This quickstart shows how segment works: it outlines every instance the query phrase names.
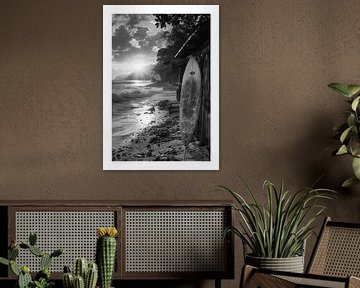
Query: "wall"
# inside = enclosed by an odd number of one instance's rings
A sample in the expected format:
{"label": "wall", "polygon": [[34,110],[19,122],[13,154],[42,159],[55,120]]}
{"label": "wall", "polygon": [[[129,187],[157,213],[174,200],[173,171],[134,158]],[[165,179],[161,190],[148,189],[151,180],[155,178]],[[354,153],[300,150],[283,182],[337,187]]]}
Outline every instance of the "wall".
{"label": "wall", "polygon": [[[342,119],[346,103],[325,86],[334,81],[360,83],[360,22],[355,20],[360,13],[360,1],[328,1],[242,0],[212,1],[198,0],[198,4],[220,4],[220,171],[211,172],[173,171],[145,172],[102,171],[102,4],[172,4],[176,1],[131,1],[0,0],[0,170],[0,196],[1,200],[30,199],[85,199],[138,199],[191,200],[224,199],[228,196],[207,188],[214,183],[236,187],[240,185],[236,175],[243,176],[261,199],[266,200],[260,186],[265,178],[278,183],[283,179],[289,189],[296,189],[309,184],[323,173],[326,173],[320,185],[339,190],[338,198],[330,206],[329,215],[339,220],[360,222],[360,208],[359,186],[345,191],[338,189],[341,183],[352,172],[347,158],[333,158],[325,148],[331,144],[332,126]],[[225,287],[237,287],[238,273],[235,281],[226,281]],[[237,252],[236,270],[240,270],[241,254]],[[192,4],[190,0],[176,2]]]}

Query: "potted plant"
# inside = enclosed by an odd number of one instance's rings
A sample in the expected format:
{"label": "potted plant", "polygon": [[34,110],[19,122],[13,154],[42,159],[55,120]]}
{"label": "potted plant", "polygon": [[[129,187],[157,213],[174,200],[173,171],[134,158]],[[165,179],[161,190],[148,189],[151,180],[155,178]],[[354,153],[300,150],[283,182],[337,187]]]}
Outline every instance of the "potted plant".
{"label": "potted plant", "polygon": [[100,288],[111,288],[112,276],[114,271],[114,267],[116,258],[116,249],[117,243],[116,239],[118,232],[115,227],[99,227],[97,230],[97,235],[98,237],[96,247],[96,259],[99,270],[99,284]]}
{"label": "potted plant", "polygon": [[345,187],[360,183],[360,109],[359,105],[360,97],[360,85],[346,85],[339,83],[332,83],[327,86],[332,89],[342,96],[346,97],[347,101],[350,105],[350,110],[346,112],[347,116],[346,122],[343,123],[334,127],[334,129],[337,133],[336,138],[338,138],[340,143],[336,150],[334,151],[334,155],[340,156],[341,155],[350,155],[352,158],[352,168],[354,173],[354,177],[352,177],[343,182],[342,186]]}
{"label": "potted plant", "polygon": [[69,266],[64,266],[64,272],[62,278],[63,288],[72,288],[76,287],[83,288],[96,288],[96,285],[98,277],[98,268],[96,263],[90,262],[85,258],[81,257],[76,259],[73,270],[73,272]]}
{"label": "potted plant", "polygon": [[[331,195],[334,191],[327,189],[323,189],[305,188],[295,193],[285,190],[283,184],[278,188],[268,180],[264,181],[264,186],[267,196],[267,202],[265,206],[259,203],[250,189],[242,179],[246,190],[252,201],[247,201],[238,193],[224,186],[220,186],[220,188],[230,193],[234,198],[236,202],[233,206],[240,216],[239,227],[232,226],[226,229],[226,234],[232,232],[242,240],[244,247],[249,248],[244,250],[245,263],[253,266],[272,270],[296,272],[302,273],[304,268],[304,248],[305,242],[314,231],[316,225],[315,220],[324,213],[326,207],[318,204],[318,200],[325,199],[331,199]],[[250,249],[250,254],[245,251]]]}
{"label": "potted plant", "polygon": [[[16,243],[17,242],[12,242],[8,252],[8,259],[6,258],[0,257],[0,263],[5,265],[10,266],[11,271],[18,277],[18,288],[49,288],[54,286],[54,282],[50,280],[51,273],[49,269],[53,258],[62,255],[65,251],[62,249],[58,249],[50,253],[45,253],[36,245],[37,241],[37,235],[34,233],[30,233],[29,239],[29,243],[22,242]],[[36,274],[34,280],[29,272],[31,272],[29,267],[25,265],[20,266],[16,261],[20,253],[20,249],[27,250],[35,256],[40,258],[40,266],[41,270]]]}

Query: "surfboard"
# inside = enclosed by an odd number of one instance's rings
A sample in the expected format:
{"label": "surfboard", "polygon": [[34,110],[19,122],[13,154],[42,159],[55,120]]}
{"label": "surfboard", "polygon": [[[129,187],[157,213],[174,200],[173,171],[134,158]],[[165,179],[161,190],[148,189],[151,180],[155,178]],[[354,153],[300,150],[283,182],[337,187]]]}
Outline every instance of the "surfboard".
{"label": "surfboard", "polygon": [[195,58],[191,56],[188,62],[183,75],[180,97],[180,129],[182,140],[185,146],[186,147],[192,141],[199,116],[201,100],[201,74],[199,65]]}

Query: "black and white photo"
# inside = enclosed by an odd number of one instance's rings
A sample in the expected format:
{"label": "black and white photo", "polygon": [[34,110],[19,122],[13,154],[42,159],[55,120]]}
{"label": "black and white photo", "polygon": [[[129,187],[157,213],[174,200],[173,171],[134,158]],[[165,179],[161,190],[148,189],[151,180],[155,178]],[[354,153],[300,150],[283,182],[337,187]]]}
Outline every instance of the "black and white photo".
{"label": "black and white photo", "polygon": [[217,170],[219,161],[218,122],[218,6],[209,5],[193,6],[170,5],[124,6],[104,6],[104,96],[103,110],[104,132],[104,170]]}

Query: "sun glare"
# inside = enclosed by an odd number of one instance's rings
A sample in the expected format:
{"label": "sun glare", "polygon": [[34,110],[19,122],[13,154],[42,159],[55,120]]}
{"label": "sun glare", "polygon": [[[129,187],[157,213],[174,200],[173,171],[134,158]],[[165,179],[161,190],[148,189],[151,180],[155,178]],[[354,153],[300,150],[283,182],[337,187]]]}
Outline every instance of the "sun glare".
{"label": "sun glare", "polygon": [[141,59],[134,59],[130,64],[132,70],[136,71],[134,72],[139,72],[143,71],[146,66],[146,63]]}

